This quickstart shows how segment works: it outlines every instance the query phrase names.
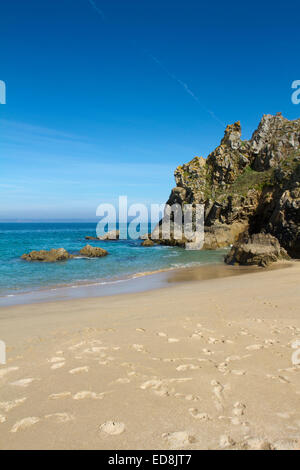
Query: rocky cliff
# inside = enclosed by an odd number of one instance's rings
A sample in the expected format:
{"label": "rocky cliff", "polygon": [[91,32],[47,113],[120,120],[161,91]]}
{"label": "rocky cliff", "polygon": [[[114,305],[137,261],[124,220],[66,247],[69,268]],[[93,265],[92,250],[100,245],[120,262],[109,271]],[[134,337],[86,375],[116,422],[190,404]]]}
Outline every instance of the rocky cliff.
{"label": "rocky cliff", "polygon": [[[220,144],[207,158],[195,157],[190,162],[176,168],[175,173],[176,186],[172,191],[167,204],[179,203],[180,205],[202,203],[205,207],[205,249],[213,249],[231,244],[244,232],[255,233],[265,232],[275,236],[291,256],[300,258],[300,119],[291,122],[278,113],[274,115],[264,115],[250,140],[242,140],[240,121],[228,126]],[[168,244],[167,240],[161,242]]]}

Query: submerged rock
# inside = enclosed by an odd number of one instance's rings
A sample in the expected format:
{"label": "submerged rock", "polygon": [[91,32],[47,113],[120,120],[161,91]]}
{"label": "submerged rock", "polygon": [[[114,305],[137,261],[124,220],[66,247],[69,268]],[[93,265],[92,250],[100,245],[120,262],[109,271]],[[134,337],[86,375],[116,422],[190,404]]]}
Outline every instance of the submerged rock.
{"label": "submerged rock", "polygon": [[108,252],[105,250],[99,247],[92,247],[91,245],[87,245],[80,250],[80,255],[88,257],[102,257],[108,255]]}
{"label": "submerged rock", "polygon": [[266,267],[272,263],[280,260],[289,259],[287,252],[282,248],[276,238],[269,234],[259,233],[260,234],[245,235],[235,244],[234,244],[229,253],[225,258],[225,262],[228,264],[255,265]]}
{"label": "submerged rock", "polygon": [[33,251],[27,254],[22,254],[21,258],[27,261],[34,261],[51,262],[64,261],[74,257],[70,254],[63,248],[58,248],[60,249],[52,249],[48,251],[44,250],[37,251]]}

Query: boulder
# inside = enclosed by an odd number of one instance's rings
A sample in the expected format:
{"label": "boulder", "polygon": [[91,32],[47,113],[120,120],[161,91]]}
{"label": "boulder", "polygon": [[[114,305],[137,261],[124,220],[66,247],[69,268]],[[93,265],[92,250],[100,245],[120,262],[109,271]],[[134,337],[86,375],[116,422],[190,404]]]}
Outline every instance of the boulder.
{"label": "boulder", "polygon": [[154,246],[154,242],[152,240],[148,239],[144,240],[141,244],[141,246],[148,247]]}
{"label": "boulder", "polygon": [[58,248],[60,249],[52,249],[49,251],[44,250],[36,251],[31,251],[31,252],[27,254],[23,254],[21,258],[27,261],[34,261],[51,262],[64,261],[74,257],[70,254],[63,248]]}
{"label": "boulder", "polygon": [[80,250],[80,255],[92,258],[93,257],[102,257],[107,255],[108,253],[107,251],[99,247],[94,247],[90,245],[87,245]]}
{"label": "boulder", "polygon": [[259,233],[257,234],[244,234],[240,239],[240,240],[233,245],[229,253],[225,258],[225,262],[228,264],[255,265],[265,267],[276,261],[289,259],[287,252],[281,247],[277,239],[269,234]]}

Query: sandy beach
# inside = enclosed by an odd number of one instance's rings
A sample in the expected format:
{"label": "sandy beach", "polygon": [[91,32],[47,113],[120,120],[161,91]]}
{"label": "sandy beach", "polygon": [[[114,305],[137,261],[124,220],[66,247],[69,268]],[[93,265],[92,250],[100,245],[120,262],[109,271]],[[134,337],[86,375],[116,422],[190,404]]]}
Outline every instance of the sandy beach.
{"label": "sandy beach", "polygon": [[0,449],[293,449],[300,448],[300,366],[292,363],[293,343],[300,338],[300,262],[291,262],[281,269],[259,269],[236,276],[203,276],[198,269],[170,273],[168,285],[158,289],[119,295],[5,307],[0,309],[0,338],[7,344],[7,364],[0,367]]}

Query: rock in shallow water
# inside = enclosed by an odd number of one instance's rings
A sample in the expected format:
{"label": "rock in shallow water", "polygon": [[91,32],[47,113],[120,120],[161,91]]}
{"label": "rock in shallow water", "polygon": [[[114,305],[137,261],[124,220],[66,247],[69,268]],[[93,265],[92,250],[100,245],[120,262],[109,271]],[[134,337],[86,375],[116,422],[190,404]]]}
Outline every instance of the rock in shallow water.
{"label": "rock in shallow water", "polygon": [[99,247],[92,247],[91,245],[87,245],[80,250],[80,255],[88,257],[102,257],[107,255],[108,253],[107,251]]}
{"label": "rock in shallow water", "polygon": [[23,254],[21,258],[27,261],[34,261],[51,262],[64,261],[74,257],[70,254],[63,248],[58,248],[60,249],[52,249],[48,251],[47,250],[33,251],[27,254]]}
{"label": "rock in shallow water", "polygon": [[148,239],[144,240],[141,244],[141,246],[148,247],[154,246],[154,242],[152,240]]}

